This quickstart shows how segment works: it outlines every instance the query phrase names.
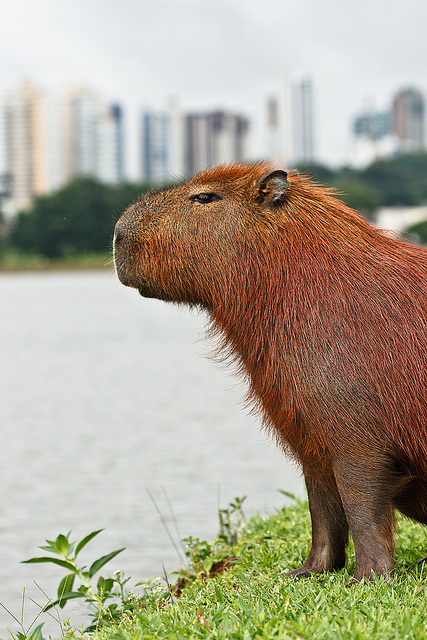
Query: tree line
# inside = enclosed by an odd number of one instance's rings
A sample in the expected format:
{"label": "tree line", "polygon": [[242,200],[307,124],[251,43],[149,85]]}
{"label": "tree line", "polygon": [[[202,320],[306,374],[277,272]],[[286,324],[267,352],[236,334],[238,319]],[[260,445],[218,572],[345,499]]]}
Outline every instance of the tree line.
{"label": "tree line", "polygon": [[151,188],[149,184],[123,184],[116,186],[106,185],[91,177],[79,177],[53,194],[36,198],[31,209],[18,213],[15,219],[8,224],[3,223],[3,249],[16,249],[25,254],[36,254],[50,258],[66,258],[87,253],[110,253],[114,225],[123,210]]}
{"label": "tree line", "polygon": [[[48,258],[59,258],[94,252],[110,252],[114,224],[123,210],[151,188],[149,184],[124,184],[117,186],[107,186],[92,178],[82,176],[51,195],[36,198],[31,210],[19,213],[11,223],[2,225],[1,241],[3,248],[11,248],[25,253],[42,255]],[[367,217],[373,219],[376,210],[382,206],[414,206],[427,203],[427,154],[415,154],[377,161],[363,170],[346,167],[336,170],[317,164],[299,166],[298,170],[310,175],[315,181],[336,189],[341,199]],[[427,242],[427,222],[410,229],[420,234],[422,242]]]}
{"label": "tree line", "polygon": [[427,154],[415,154],[413,155],[403,155],[387,160],[380,160],[361,170],[345,167],[336,171],[317,165],[309,165],[300,168],[324,184],[335,187],[341,194],[342,199],[355,209],[370,215],[380,206],[416,206],[427,202]]}

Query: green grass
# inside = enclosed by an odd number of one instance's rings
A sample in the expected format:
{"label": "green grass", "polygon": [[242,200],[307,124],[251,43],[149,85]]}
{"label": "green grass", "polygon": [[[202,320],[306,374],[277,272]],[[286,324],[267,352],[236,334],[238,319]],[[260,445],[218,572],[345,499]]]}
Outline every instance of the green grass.
{"label": "green grass", "polygon": [[112,258],[111,254],[105,253],[95,253],[76,255],[71,255],[67,257],[57,258],[47,258],[47,256],[26,254],[10,249],[0,252],[0,272],[17,271],[31,271],[81,269],[91,269],[112,268]]}
{"label": "green grass", "polygon": [[[427,568],[414,564],[416,559],[427,553],[427,538],[422,527],[405,519],[399,519],[396,555],[396,572],[393,580],[377,579],[373,582],[348,587],[354,567],[354,551],[350,544],[347,566],[344,570],[300,580],[282,578],[282,572],[299,565],[308,553],[310,540],[310,524],[307,504],[299,501],[295,506],[287,507],[266,519],[254,516],[242,531],[238,542],[228,552],[237,558],[228,570],[213,578],[200,577],[190,580],[179,597],[162,599],[152,586],[139,601],[135,593],[135,606],[124,612],[120,624],[97,631],[96,640],[141,640],[203,638],[216,638],[220,640],[286,638],[323,639],[427,639]],[[212,545],[212,550],[218,552],[218,546]]]}

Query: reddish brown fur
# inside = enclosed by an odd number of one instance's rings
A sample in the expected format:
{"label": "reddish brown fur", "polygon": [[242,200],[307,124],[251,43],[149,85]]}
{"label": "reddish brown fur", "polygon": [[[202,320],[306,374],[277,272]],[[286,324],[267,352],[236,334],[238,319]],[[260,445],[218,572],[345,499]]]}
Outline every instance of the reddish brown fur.
{"label": "reddish brown fur", "polygon": [[[302,464],[308,492],[313,536],[311,552],[303,566],[291,573],[300,575],[343,567],[349,527],[357,550],[355,579],[392,572],[394,508],[427,525],[427,405],[426,366],[427,316],[427,251],[382,234],[330,193],[299,174],[288,175],[289,187],[274,200],[271,166],[257,164],[249,166],[235,165],[208,170],[184,184],[143,199],[125,212],[116,227],[115,256],[118,276],[124,284],[138,288],[143,295],[171,301],[200,305],[209,311],[227,353],[232,355],[249,381],[251,397],[280,443]],[[188,197],[202,192],[217,193],[222,199],[208,203],[191,202]]]}

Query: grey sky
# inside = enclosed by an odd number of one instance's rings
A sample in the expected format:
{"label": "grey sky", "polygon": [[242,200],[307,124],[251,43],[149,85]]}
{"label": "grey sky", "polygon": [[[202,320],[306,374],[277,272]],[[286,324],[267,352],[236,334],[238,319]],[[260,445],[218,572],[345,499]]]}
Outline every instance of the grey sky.
{"label": "grey sky", "polygon": [[166,104],[171,97],[180,98],[183,106],[214,107],[223,105],[246,112],[260,122],[263,116],[263,104],[269,80],[285,70],[301,70],[313,78],[316,94],[316,149],[321,160],[340,163],[348,154],[351,117],[370,99],[377,107],[387,106],[393,93],[401,87],[413,85],[427,91],[427,1],[407,0],[403,3],[391,3],[387,0],[258,0],[12,0],[0,0],[1,18],[0,61],[0,92],[6,91],[24,77],[32,78],[43,87],[55,90],[74,83],[87,84],[100,90],[107,98],[120,100],[130,106],[129,117],[135,118],[137,106]]}

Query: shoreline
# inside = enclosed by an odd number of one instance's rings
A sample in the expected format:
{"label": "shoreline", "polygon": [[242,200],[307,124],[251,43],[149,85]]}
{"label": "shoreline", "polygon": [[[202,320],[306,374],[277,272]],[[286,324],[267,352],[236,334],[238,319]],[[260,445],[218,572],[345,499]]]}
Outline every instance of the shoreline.
{"label": "shoreline", "polygon": [[0,256],[0,273],[35,272],[75,270],[99,270],[114,269],[113,259],[111,253],[94,254],[85,254],[64,258],[49,258],[40,255],[28,256],[13,253],[7,254]]}

